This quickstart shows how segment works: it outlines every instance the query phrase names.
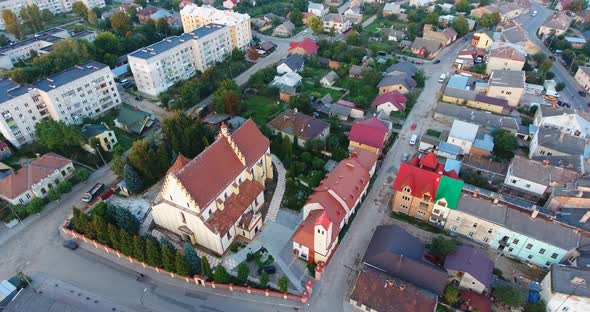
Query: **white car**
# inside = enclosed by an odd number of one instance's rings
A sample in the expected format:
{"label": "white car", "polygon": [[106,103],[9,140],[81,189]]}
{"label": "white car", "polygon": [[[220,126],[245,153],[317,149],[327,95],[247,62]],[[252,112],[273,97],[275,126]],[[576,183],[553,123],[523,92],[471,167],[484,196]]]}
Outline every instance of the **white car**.
{"label": "white car", "polygon": [[418,137],[415,133],[410,139],[409,144],[412,146],[414,146],[416,143]]}
{"label": "white car", "polygon": [[538,11],[536,10],[532,12],[532,16],[535,17],[537,15]]}

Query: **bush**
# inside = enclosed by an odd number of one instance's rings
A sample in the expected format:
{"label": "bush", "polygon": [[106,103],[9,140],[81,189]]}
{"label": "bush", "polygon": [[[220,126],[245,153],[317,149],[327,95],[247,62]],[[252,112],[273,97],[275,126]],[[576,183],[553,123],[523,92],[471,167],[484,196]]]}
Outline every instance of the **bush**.
{"label": "bush", "polygon": [[288,291],[288,287],[289,281],[287,277],[286,276],[282,276],[278,281],[278,285],[280,292],[285,293],[289,292]]}
{"label": "bush", "polygon": [[524,303],[524,298],[518,288],[505,286],[503,287],[499,287],[494,289],[493,294],[497,301],[508,306],[513,307],[518,307]]}
{"label": "bush", "polygon": [[41,212],[45,204],[45,202],[40,198],[36,197],[26,205],[26,209],[29,215],[32,214]]}
{"label": "bush", "polygon": [[61,198],[61,194],[57,188],[54,188],[50,190],[49,191],[47,194],[47,199],[51,201],[55,201],[60,199]]}
{"label": "bush", "polygon": [[308,263],[307,266],[309,272],[311,276],[315,276],[315,269],[317,265],[315,262],[311,262],[313,263]]}
{"label": "bush", "polygon": [[69,181],[65,180],[58,184],[56,188],[58,192],[60,192],[61,194],[70,193],[73,187],[72,183]]}
{"label": "bush", "polygon": [[83,168],[79,168],[81,169],[77,169],[72,179],[74,182],[75,183],[86,181],[89,177],[90,176],[90,172],[87,169]]}
{"label": "bush", "polygon": [[431,129],[427,129],[426,134],[433,137],[439,138],[441,134],[441,132],[436,130]]}

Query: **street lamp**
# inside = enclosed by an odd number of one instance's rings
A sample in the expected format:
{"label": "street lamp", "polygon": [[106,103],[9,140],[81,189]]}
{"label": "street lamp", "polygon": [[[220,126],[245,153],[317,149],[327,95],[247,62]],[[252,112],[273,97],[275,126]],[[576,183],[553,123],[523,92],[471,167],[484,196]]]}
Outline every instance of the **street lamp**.
{"label": "street lamp", "polygon": [[140,297],[140,301],[141,305],[144,305],[143,298],[146,293],[147,293],[148,289],[149,288],[144,288],[142,295]]}
{"label": "street lamp", "polygon": [[574,51],[570,50],[574,55],[574,57],[573,57],[568,69],[568,74],[571,73],[571,69],[574,62],[575,62],[575,58],[577,57],[576,53]]}

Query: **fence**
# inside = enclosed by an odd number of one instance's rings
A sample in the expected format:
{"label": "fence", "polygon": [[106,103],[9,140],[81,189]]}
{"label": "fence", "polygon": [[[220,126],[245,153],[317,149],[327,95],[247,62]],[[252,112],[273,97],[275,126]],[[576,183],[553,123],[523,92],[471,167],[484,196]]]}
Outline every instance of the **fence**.
{"label": "fence", "polygon": [[[193,284],[197,286],[208,287],[214,289],[223,289],[231,291],[243,292],[248,294],[263,295],[267,297],[282,298],[286,300],[291,300],[303,303],[307,302],[311,293],[312,287],[312,282],[308,281],[306,285],[306,291],[304,291],[302,295],[296,295],[278,292],[273,290],[265,289],[265,290],[249,287],[251,286],[242,286],[230,284],[226,284],[206,281],[203,276],[196,275],[193,277],[189,277],[181,276],[175,273],[164,270],[160,268],[151,266],[130,256],[126,256],[119,251],[109,247],[68,228],[64,225],[62,228],[64,234],[83,241],[88,246],[93,246],[100,251],[104,250],[108,254],[112,254],[127,260],[132,264],[136,264],[140,265],[145,269],[149,269],[155,272],[174,279],[186,282],[188,284]],[[69,224],[67,220],[65,224]]]}

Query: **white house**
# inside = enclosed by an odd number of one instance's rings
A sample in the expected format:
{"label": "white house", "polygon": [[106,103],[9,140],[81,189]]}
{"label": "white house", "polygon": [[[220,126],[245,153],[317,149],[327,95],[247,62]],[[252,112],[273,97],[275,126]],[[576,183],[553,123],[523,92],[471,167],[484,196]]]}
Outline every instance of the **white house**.
{"label": "white house", "polygon": [[334,85],[335,83],[339,78],[336,72],[334,71],[329,71],[325,76],[321,78],[320,82],[323,86],[328,87],[330,87]]}
{"label": "white house", "polygon": [[575,110],[570,108],[564,107],[543,105],[539,105],[538,109],[537,109],[533,123],[539,127],[548,127],[557,129],[564,133],[583,138],[587,137],[590,133],[590,124],[589,117],[585,114],[580,114]]}
{"label": "white house", "polygon": [[318,17],[322,17],[329,12],[329,8],[326,4],[322,3],[320,3],[310,2],[312,1],[308,2],[308,12],[312,13]]}
{"label": "white house", "polygon": [[280,74],[284,74],[290,72],[299,72],[303,70],[304,65],[304,61],[303,57],[299,54],[292,54],[286,59],[277,66],[277,73]]}
{"label": "white house", "polygon": [[476,138],[479,127],[478,125],[469,123],[462,121],[458,120],[454,120],[452,127],[447,140],[448,143],[461,147],[462,154],[470,154],[471,147]]}
{"label": "white house", "polygon": [[[569,166],[569,162],[563,164],[563,167],[553,165],[551,160],[559,162],[560,156],[549,157],[545,157],[546,159],[539,161],[518,156],[515,156],[512,160],[509,166],[504,183],[507,186],[522,191],[540,196],[544,195],[552,185],[564,185],[569,182],[573,182],[581,175],[574,169],[575,165]],[[579,162],[582,162],[580,155]]]}
{"label": "white house", "polygon": [[587,286],[590,285],[590,269],[586,268],[566,266],[560,264],[556,264],[551,266],[550,272],[544,278],[541,283],[542,288],[541,293],[541,297],[545,302],[547,311],[552,311],[581,312],[590,311],[590,291]]}
{"label": "white house", "polygon": [[410,0],[409,5],[411,6],[418,7],[422,7],[429,6],[431,2],[430,0]]}
{"label": "white house", "polygon": [[272,85],[279,86],[283,85],[286,86],[294,87],[300,83],[302,79],[300,75],[295,72],[287,72],[287,73],[281,76],[275,76],[272,82]]}

